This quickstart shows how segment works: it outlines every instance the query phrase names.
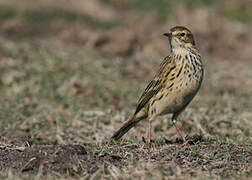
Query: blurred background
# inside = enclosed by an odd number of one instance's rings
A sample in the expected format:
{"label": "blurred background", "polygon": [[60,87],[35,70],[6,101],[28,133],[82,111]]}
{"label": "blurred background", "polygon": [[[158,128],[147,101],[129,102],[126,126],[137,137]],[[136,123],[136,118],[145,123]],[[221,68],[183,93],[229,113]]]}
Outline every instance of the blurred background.
{"label": "blurred background", "polygon": [[[206,70],[204,82],[198,95],[181,117],[184,130],[186,134],[202,133],[206,135],[215,135],[237,142],[251,140],[252,106],[252,35],[252,0],[231,0],[227,1],[215,0],[89,0],[59,0],[55,1],[47,0],[0,0],[0,140],[4,142],[21,144],[27,141],[33,144],[44,144],[100,142],[111,135],[133,111],[141,93],[154,74],[162,60],[169,52],[169,46],[167,40],[162,34],[169,31],[171,27],[178,25],[186,26],[193,32],[198,46],[202,55]],[[155,136],[176,137],[176,132],[169,120],[160,116],[154,124]],[[133,130],[128,134],[141,136],[145,134],[146,124]]]}

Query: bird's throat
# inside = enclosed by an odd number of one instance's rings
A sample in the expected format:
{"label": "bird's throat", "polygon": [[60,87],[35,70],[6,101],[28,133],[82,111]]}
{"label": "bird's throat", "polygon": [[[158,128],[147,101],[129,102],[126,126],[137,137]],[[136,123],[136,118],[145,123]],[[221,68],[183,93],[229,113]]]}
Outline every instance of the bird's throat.
{"label": "bird's throat", "polygon": [[186,48],[182,47],[175,47],[177,48],[172,48],[172,50],[171,50],[173,55],[175,56],[179,55],[183,57],[184,57],[190,53],[190,50]]}

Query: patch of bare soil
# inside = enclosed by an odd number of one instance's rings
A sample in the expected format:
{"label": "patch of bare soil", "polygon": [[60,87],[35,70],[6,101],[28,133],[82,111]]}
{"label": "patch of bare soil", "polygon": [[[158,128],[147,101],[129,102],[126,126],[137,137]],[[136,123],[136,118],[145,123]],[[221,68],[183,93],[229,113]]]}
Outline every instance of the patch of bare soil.
{"label": "patch of bare soil", "polygon": [[66,173],[70,175],[82,174],[89,173],[93,173],[97,170],[99,165],[103,163],[106,167],[106,162],[109,163],[112,161],[108,158],[102,160],[96,157],[82,146],[78,145],[48,145],[42,146],[36,145],[29,147],[20,147],[12,145],[0,144],[0,171],[8,170],[10,169],[14,171],[22,172],[33,171],[39,171],[40,168],[43,173],[56,173],[54,174],[62,173]]}
{"label": "patch of bare soil", "polygon": [[19,147],[8,145],[0,145],[0,170],[13,169],[11,170],[24,172],[29,171],[38,170],[41,165],[44,172],[48,171],[67,172],[71,174],[77,173],[81,170],[84,169],[89,172],[95,171],[98,161],[89,153],[85,149],[85,148],[79,145],[62,145],[54,146],[50,145],[46,146],[35,146],[29,147],[23,148],[25,147]]}

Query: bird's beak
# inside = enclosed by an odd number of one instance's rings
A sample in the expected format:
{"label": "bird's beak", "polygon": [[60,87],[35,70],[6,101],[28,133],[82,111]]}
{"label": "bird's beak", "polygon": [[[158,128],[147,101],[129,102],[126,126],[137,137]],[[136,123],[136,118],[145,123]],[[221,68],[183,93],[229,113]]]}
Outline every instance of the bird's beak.
{"label": "bird's beak", "polygon": [[170,33],[165,33],[162,35],[169,37],[167,38],[171,38],[172,34]]}

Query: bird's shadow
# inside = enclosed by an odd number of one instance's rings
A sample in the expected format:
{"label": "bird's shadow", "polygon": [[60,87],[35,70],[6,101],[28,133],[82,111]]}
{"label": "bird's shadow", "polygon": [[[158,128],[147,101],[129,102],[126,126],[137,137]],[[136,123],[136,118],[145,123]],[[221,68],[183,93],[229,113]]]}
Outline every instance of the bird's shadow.
{"label": "bird's shadow", "polygon": [[[194,136],[186,136],[186,143],[189,145],[195,145],[205,141],[202,135],[195,134]],[[181,138],[169,139],[168,139],[164,137],[163,139],[164,143],[164,144],[171,145],[180,144],[184,144],[183,140]],[[144,137],[142,137],[142,141],[145,143],[147,142]],[[151,143],[154,143],[154,145],[156,140],[151,139]]]}

